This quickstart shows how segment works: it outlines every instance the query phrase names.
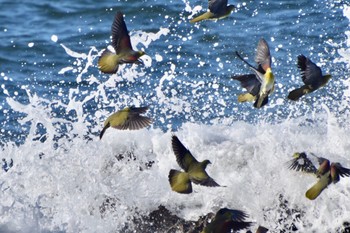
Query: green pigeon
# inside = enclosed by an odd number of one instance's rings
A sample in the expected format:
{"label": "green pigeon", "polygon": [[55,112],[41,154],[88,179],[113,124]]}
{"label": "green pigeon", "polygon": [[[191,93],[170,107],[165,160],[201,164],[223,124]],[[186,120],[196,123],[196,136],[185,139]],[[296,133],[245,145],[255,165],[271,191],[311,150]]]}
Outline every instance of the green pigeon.
{"label": "green pigeon", "polygon": [[122,12],[118,12],[115,16],[114,21],[112,25],[112,45],[115,51],[115,53],[105,49],[98,61],[98,66],[101,72],[111,74],[116,73],[120,64],[129,63],[143,63],[139,58],[146,53],[143,51],[134,51],[131,45],[130,38],[123,16]]}
{"label": "green pigeon", "polygon": [[238,210],[231,209],[225,208],[221,208],[216,214],[213,220],[205,227],[201,233],[228,233],[232,232],[232,230],[235,232],[240,230],[245,229],[251,226],[252,222],[245,222],[245,220],[248,216],[245,212]]}
{"label": "green pigeon", "polygon": [[288,99],[295,101],[297,100],[304,95],[312,92],[327,84],[330,79],[331,79],[331,75],[330,74],[322,75],[322,72],[320,67],[319,67],[308,58],[303,55],[299,55],[297,64],[299,69],[301,70],[302,80],[303,81],[305,85],[290,92],[288,96]]}
{"label": "green pigeon", "polygon": [[350,177],[350,169],[344,167],[339,163],[330,163],[328,159],[321,157],[316,156],[311,154],[316,157],[319,164],[319,168],[317,170],[311,161],[304,152],[302,153],[296,153],[292,156],[295,158],[289,162],[291,162],[290,169],[298,171],[302,171],[316,175],[319,179],[317,183],[312,186],[306,193],[305,195],[308,199],[313,200],[317,198],[320,194],[329,184],[333,183],[337,183],[340,179],[340,177]]}
{"label": "green pigeon", "polygon": [[331,183],[335,184],[336,183],[340,180],[340,177],[349,177],[350,175],[350,169],[344,167],[339,163],[331,163],[330,167],[329,168],[324,174],[320,176],[319,181],[309,189],[306,193],[306,197],[312,200],[316,199],[323,190]]}
{"label": "green pigeon", "polygon": [[107,128],[111,127],[114,128],[121,130],[127,130],[125,129],[133,130],[137,130],[146,127],[150,125],[152,121],[151,118],[145,116],[141,116],[140,114],[145,113],[148,109],[149,107],[127,107],[114,113],[108,117],[104,123],[104,126],[100,134],[100,139],[101,139]]}
{"label": "green pigeon", "polygon": [[172,138],[172,146],[177,162],[184,172],[173,169],[171,169],[168,176],[170,185],[173,191],[180,193],[187,194],[192,193],[192,186],[191,182],[194,182],[196,184],[212,187],[221,186],[215,182],[207,173],[205,170],[208,164],[212,164],[209,160],[205,160],[201,162],[199,162],[195,159],[191,153],[180,141],[177,136],[173,135]]}
{"label": "green pigeon", "polygon": [[251,74],[232,76],[232,79],[237,80],[241,83],[241,86],[249,92],[238,95],[238,101],[241,102],[251,101],[255,101],[254,106],[256,108],[260,108],[268,103],[268,97],[274,90],[275,79],[271,69],[271,58],[270,51],[269,47],[267,43],[264,39],[260,39],[258,44],[256,53],[255,60],[258,65],[257,69],[250,64],[241,57],[236,50],[236,54],[243,62],[247,64],[254,73]]}
{"label": "green pigeon", "polygon": [[198,16],[189,21],[192,23],[198,22],[204,20],[215,20],[224,18],[230,15],[231,13],[235,8],[235,6],[233,5],[226,5],[228,4],[228,0],[209,0],[208,3],[208,7],[209,11]]}

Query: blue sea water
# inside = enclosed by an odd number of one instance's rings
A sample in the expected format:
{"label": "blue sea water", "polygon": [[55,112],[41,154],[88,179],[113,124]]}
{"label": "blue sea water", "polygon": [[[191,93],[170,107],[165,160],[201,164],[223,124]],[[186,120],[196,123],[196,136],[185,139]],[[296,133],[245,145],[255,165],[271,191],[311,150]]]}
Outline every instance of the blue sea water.
{"label": "blue sea water", "polygon": [[[228,1],[238,7],[227,19],[190,24],[189,19],[207,8],[207,1],[164,1],[158,0],[130,1],[48,1],[26,2],[16,1],[1,1],[0,22],[0,132],[1,158],[14,161],[13,167],[0,173],[0,230],[11,232],[119,232],[134,213],[149,213],[162,204],[180,217],[192,220],[223,207],[244,209],[253,221],[278,233],[290,222],[296,224],[299,232],[335,232],[341,230],[343,222],[350,221],[350,178],[342,179],[338,184],[329,186],[315,202],[304,198],[305,191],[315,182],[314,178],[289,171],[285,164],[296,151],[313,152],[349,167],[350,129],[349,115],[350,87],[349,77],[350,57],[350,9],[348,1]],[[271,50],[276,87],[268,105],[261,109],[254,109],[251,103],[237,103],[237,96],[244,91],[230,76],[251,72],[234,54],[238,51],[253,64],[255,49],[260,38],[265,38]],[[210,159],[212,163],[207,172],[227,188],[211,188],[195,186],[193,194],[186,196],[171,192],[167,178],[169,170],[178,166],[171,148],[170,138],[174,132],[199,160]],[[96,66],[99,55],[110,43],[110,29],[116,11],[123,11],[133,47],[147,52],[142,58],[144,65],[122,65],[116,75],[101,74]],[[151,128],[133,132],[108,129],[102,141],[97,138],[105,120],[113,112],[130,105],[141,106],[150,105],[147,115],[155,119]],[[302,53],[320,66],[324,73],[333,74],[328,85],[296,102],[287,100],[288,92],[303,84],[295,60]],[[292,218],[282,223],[275,220],[280,213],[279,198],[281,194],[289,201],[290,207],[300,210],[302,217],[299,221]],[[106,198],[114,198],[117,202],[113,209],[101,214],[100,207]],[[130,161],[116,161],[116,155],[132,152],[137,159]],[[154,161],[152,168],[138,169],[149,161]]]}

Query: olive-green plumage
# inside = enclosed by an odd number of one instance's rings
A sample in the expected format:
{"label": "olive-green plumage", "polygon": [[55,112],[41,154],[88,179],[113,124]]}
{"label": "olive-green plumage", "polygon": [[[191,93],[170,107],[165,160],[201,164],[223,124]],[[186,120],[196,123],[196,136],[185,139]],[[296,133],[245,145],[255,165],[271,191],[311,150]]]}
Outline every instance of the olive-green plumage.
{"label": "olive-green plumage", "polygon": [[198,22],[204,20],[215,20],[224,18],[230,15],[231,13],[235,8],[235,6],[233,5],[226,5],[228,4],[228,0],[209,0],[208,3],[208,11],[196,17],[189,21],[192,23]]}
{"label": "olive-green plumage", "polygon": [[130,38],[122,13],[118,12],[115,17],[112,26],[112,45],[116,53],[110,51],[107,49],[103,52],[98,61],[98,66],[101,72],[106,73],[112,74],[117,72],[120,64],[129,63],[143,63],[138,59],[146,53],[142,51],[134,51],[131,45]]}
{"label": "olive-green plumage", "polygon": [[304,95],[312,92],[327,84],[330,79],[331,79],[331,75],[327,74],[328,75],[322,75],[322,70],[314,63],[308,58],[303,55],[299,55],[297,64],[299,69],[301,70],[302,80],[303,81],[305,85],[290,92],[288,96],[288,99],[296,101]]}
{"label": "olive-green plumage", "polygon": [[206,160],[199,162],[195,159],[189,150],[185,148],[178,138],[174,134],[172,137],[172,147],[177,161],[179,165],[184,171],[184,172],[172,169],[170,170],[168,178],[169,178],[169,182],[173,191],[180,193],[185,193],[187,194],[192,192],[192,187],[191,182],[202,185],[211,187],[220,186],[207,174],[205,170],[210,161]]}
{"label": "olive-green plumage", "polygon": [[328,172],[321,176],[317,183],[312,186],[305,194],[305,195],[308,199],[312,200],[316,199],[319,195],[331,182],[330,172],[328,170]]}
{"label": "olive-green plumage", "polygon": [[248,216],[245,212],[238,210],[231,209],[225,208],[221,208],[216,214],[213,220],[205,227],[201,233],[229,233],[233,230],[235,232],[249,227],[253,223],[249,222],[245,222],[245,220]]}
{"label": "olive-green plumage", "polygon": [[317,198],[320,194],[329,184],[333,183],[337,183],[340,179],[340,177],[350,176],[350,169],[344,167],[339,163],[330,163],[328,159],[321,157],[316,156],[312,154],[316,159],[319,165],[318,169],[314,166],[312,162],[307,156],[304,152],[302,153],[296,153],[293,155],[294,159],[290,161],[291,163],[289,169],[298,171],[302,171],[316,175],[319,179],[317,183],[315,184],[308,190],[305,195],[308,199],[313,200]]}
{"label": "olive-green plumage", "polygon": [[133,130],[137,130],[146,127],[150,125],[152,121],[149,117],[142,116],[139,114],[145,113],[148,109],[148,107],[139,107],[141,108],[133,107],[127,107],[114,113],[108,117],[104,123],[104,127],[101,132],[100,134],[100,138],[101,140],[107,128],[111,127],[114,128],[121,130],[127,130],[125,129]]}
{"label": "olive-green plumage", "polygon": [[238,102],[255,101],[254,107],[258,108],[262,107],[268,103],[268,97],[274,90],[274,85],[275,81],[274,76],[271,69],[271,59],[270,50],[267,43],[264,39],[260,39],[258,44],[256,53],[255,60],[258,65],[257,69],[247,62],[241,57],[236,50],[236,54],[243,62],[247,64],[254,73],[255,74],[240,75],[236,76],[232,76],[232,79],[237,80],[241,83],[241,86],[249,92],[238,95]]}

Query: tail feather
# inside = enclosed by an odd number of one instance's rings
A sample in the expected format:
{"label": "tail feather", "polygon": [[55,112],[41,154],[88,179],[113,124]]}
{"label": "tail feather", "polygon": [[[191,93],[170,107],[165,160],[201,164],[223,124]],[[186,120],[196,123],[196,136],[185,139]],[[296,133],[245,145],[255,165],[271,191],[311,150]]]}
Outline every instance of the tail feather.
{"label": "tail feather", "polygon": [[267,104],[268,102],[268,95],[264,96],[266,97],[262,96],[258,96],[254,104],[255,109],[256,108],[260,108]]}
{"label": "tail feather", "polygon": [[251,102],[253,101],[257,98],[249,93],[243,93],[245,94],[240,94],[238,97],[238,102],[248,102],[246,101]]}
{"label": "tail feather", "polygon": [[304,95],[311,92],[311,91],[308,86],[305,85],[301,87],[294,90],[289,93],[288,98],[289,99],[295,101],[296,101]]}
{"label": "tail feather", "polygon": [[101,140],[106,130],[106,129],[110,127],[110,124],[109,123],[105,125],[101,132],[99,138],[100,136],[100,140]]}
{"label": "tail feather", "polygon": [[308,199],[313,200],[317,198],[320,194],[329,184],[331,180],[330,175],[329,177],[329,172],[322,176],[319,181],[308,190],[307,191],[305,195]]}
{"label": "tail feather", "polygon": [[203,20],[210,19],[214,16],[214,14],[210,12],[207,12],[199,16],[194,18],[191,20],[190,19],[190,23],[195,23]]}
{"label": "tail feather", "polygon": [[192,191],[192,186],[189,177],[188,173],[182,172],[177,170],[171,169],[168,176],[170,185],[173,191],[180,193],[187,194],[191,193]]}
{"label": "tail feather", "polygon": [[99,59],[98,62],[98,66],[101,72],[109,74],[112,74],[117,72],[119,64],[118,63],[118,59],[116,54],[106,49],[102,54]]}

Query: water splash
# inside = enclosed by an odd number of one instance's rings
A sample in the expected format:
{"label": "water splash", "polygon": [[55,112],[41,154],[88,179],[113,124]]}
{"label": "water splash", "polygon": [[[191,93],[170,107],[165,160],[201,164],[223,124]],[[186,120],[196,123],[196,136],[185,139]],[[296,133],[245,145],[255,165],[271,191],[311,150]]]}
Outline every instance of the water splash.
{"label": "water splash", "polygon": [[[336,185],[330,185],[315,202],[304,199],[305,191],[315,182],[315,178],[290,171],[282,163],[289,160],[295,151],[309,151],[349,166],[350,162],[347,155],[350,147],[348,112],[336,113],[343,106],[349,106],[349,87],[347,79],[341,82],[345,85],[342,103],[332,104],[331,100],[323,103],[315,97],[287,108],[288,115],[280,118],[275,116],[273,110],[285,102],[274,103],[263,113],[269,115],[250,123],[248,114],[239,113],[237,105],[232,105],[231,89],[223,79],[191,81],[180,78],[186,74],[175,61],[156,60],[146,57],[145,67],[124,65],[114,76],[92,75],[99,52],[94,46],[86,52],[76,52],[61,44],[68,55],[75,59],[73,63],[57,72],[64,80],[64,75],[70,74],[74,76],[77,87],[72,87],[49,100],[27,90],[28,103],[18,102],[3,85],[6,101],[12,110],[24,115],[16,121],[25,128],[26,136],[22,144],[6,143],[0,152],[7,161],[13,160],[13,168],[1,173],[0,189],[2,194],[0,201],[0,230],[16,232],[113,232],[123,229],[124,224],[134,215],[155,210],[161,204],[185,219],[196,220],[199,216],[223,207],[243,209],[250,214],[252,220],[273,230],[281,230],[294,223],[300,232],[333,232],[350,217],[350,179],[343,179]],[[178,167],[170,145],[171,129],[174,122],[182,122],[176,134],[199,160],[210,159],[212,163],[207,172],[219,183],[228,187],[210,188],[195,185],[193,194],[185,197],[170,190],[167,178],[169,170]],[[103,122],[110,113],[125,105],[143,105],[149,101],[153,104],[149,115],[166,127],[154,127],[134,132],[109,129],[101,141],[97,138]],[[136,32],[132,36],[132,42],[146,48],[171,31],[161,27],[157,33]],[[345,47],[337,49],[341,57],[334,62],[349,65],[347,52],[349,45],[349,37]],[[148,71],[166,63],[159,77],[150,76]],[[275,220],[286,214],[293,219],[282,223]],[[350,19],[349,10],[346,6],[343,13]],[[166,53],[158,52],[158,56],[166,57]],[[288,215],[292,208],[298,212]],[[309,106],[319,104],[315,109]],[[242,114],[241,119],[234,114]],[[226,110],[232,107],[233,111]]]}

